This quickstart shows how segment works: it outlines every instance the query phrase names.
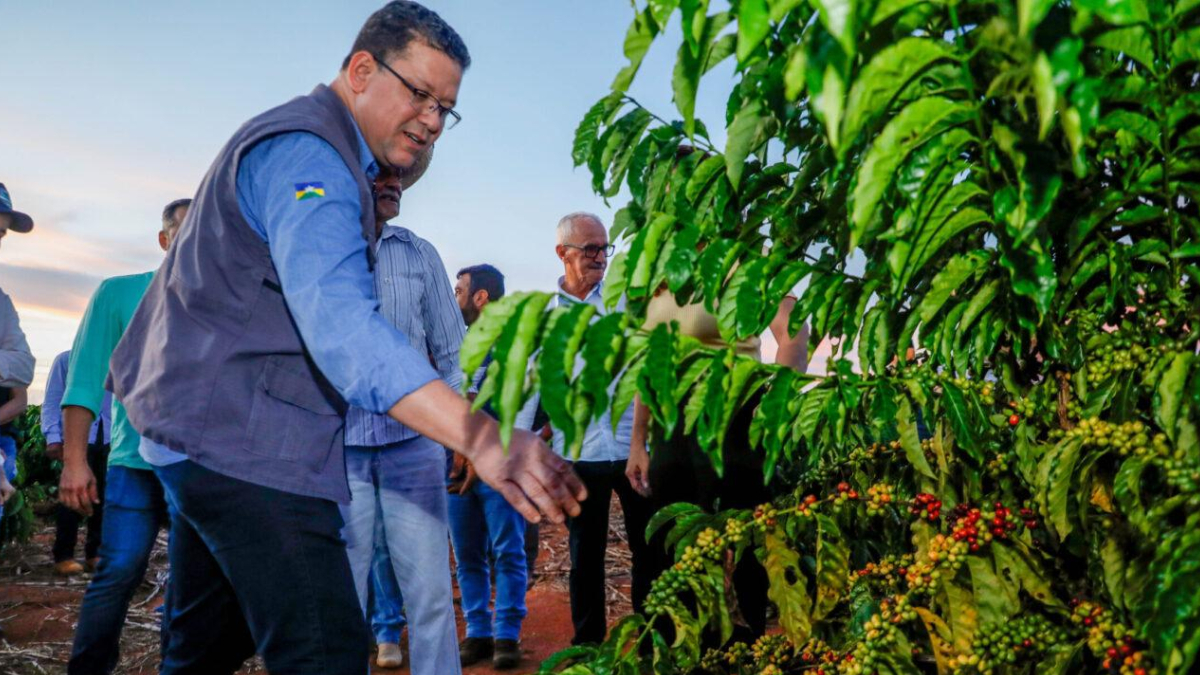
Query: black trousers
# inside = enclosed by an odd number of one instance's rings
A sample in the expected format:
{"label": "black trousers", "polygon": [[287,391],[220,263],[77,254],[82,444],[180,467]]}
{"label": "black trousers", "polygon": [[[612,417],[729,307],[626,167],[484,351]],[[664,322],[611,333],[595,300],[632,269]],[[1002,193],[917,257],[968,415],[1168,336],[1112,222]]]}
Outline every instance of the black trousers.
{"label": "black trousers", "polygon": [[625,475],[626,461],[576,462],[573,469],[587,488],[588,498],[581,504],[581,514],[567,520],[571,564],[569,592],[574,633],[572,644],[597,643],[604,641],[607,631],[607,602],[605,590],[605,556],[608,542],[609,516],[612,493],[616,492],[624,514],[626,533],[632,556],[632,598],[635,611],[641,611],[652,581],[651,558],[644,534],[651,513],[649,501],[635,492]]}
{"label": "black trousers", "polygon": [[189,460],[156,469],[174,510],[169,551],[171,570],[168,592],[166,647],[160,672],[166,675],[230,675],[255,653],[262,655],[268,672],[281,674],[368,675],[371,638],[357,597],[341,532],[343,522],[336,502],[287,493],[221,475]]}
{"label": "black trousers", "polygon": [[[693,502],[709,512],[734,508],[752,508],[771,499],[771,491],[764,485],[761,453],[749,446],[748,431],[757,400],[751,400],[731,422],[724,444],[724,475],[719,478],[694,436],[682,434],[682,420],[673,438],[655,444],[650,456],[649,479],[653,512],[675,502]],[[733,572],[732,583],[738,605],[749,631],[735,629],[734,639],[750,642],[765,633],[769,581],[765,570],[751,551],[747,550]],[[674,562],[673,553],[665,550],[664,543],[670,527],[663,527],[651,540],[653,574],[656,578]],[[673,635],[673,626],[660,624],[659,628]],[[717,647],[710,636],[705,637],[709,647]]]}
{"label": "black trousers", "polygon": [[[52,552],[54,563],[74,559],[78,538],[78,530],[84,516],[60,504],[56,508],[56,529]],[[90,444],[87,453],[87,461],[96,481],[98,494],[103,498],[105,491],[108,458],[111,445],[101,442]],[[93,509],[93,515],[87,518],[87,530],[84,549],[84,557],[89,560],[97,557],[100,546],[103,518],[103,507],[99,506]]]}

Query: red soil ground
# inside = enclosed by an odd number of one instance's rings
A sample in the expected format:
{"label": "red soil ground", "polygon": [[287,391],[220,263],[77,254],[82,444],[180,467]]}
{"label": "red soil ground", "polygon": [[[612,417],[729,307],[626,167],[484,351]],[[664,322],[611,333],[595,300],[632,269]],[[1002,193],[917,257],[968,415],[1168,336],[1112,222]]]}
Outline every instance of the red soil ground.
{"label": "red soil ground", "polygon": [[[63,579],[52,576],[49,552],[53,531],[46,525],[32,542],[0,550],[0,625],[6,636],[0,643],[0,674],[23,675],[64,672],[82,594],[86,586],[86,577]],[[519,669],[495,672],[487,663],[464,669],[464,674],[481,675],[500,672],[522,674],[535,672],[543,659],[568,646],[572,633],[567,587],[568,561],[565,526],[543,525],[535,584],[526,597],[528,612],[522,631],[523,661]],[[131,675],[150,675],[157,670],[157,614],[153,611],[161,602],[161,585],[165,578],[165,534],[161,534],[147,577],[135,598],[122,639],[122,661],[116,672]],[[608,562],[609,620],[614,622],[629,612],[629,558],[617,499],[614,503]],[[372,673],[409,673],[407,661],[400,669],[373,669]],[[250,663],[243,673],[264,673],[260,663]],[[459,636],[465,635],[459,610]]]}

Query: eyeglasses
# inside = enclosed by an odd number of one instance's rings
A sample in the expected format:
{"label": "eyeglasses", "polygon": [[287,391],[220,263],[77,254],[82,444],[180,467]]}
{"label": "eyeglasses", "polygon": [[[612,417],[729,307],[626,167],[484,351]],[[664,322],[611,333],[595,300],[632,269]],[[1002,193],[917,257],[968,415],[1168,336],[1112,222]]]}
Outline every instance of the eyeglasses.
{"label": "eyeglasses", "polygon": [[443,105],[438,98],[429,92],[414,86],[392,68],[380,57],[372,55],[380,66],[400,80],[402,84],[412,92],[412,97],[409,104],[419,112],[436,112],[443,121],[446,130],[454,128],[462,119],[460,114],[451,108]]}
{"label": "eyeglasses", "polygon": [[576,249],[582,251],[584,257],[590,259],[595,259],[603,251],[606,257],[611,257],[615,251],[615,246],[610,244],[606,245],[596,245],[592,244],[581,246],[569,244],[563,244],[564,247]]}

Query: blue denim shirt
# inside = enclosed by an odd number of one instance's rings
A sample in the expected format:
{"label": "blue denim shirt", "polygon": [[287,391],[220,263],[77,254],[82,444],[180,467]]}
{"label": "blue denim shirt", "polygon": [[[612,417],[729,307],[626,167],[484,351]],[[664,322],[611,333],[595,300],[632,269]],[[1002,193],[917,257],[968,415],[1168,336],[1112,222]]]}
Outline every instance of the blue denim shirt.
{"label": "blue denim shirt", "polygon": [[[63,443],[61,401],[66,387],[70,350],[58,354],[52,364],[46,385],[43,403],[41,410],[41,426],[47,444]],[[100,442],[107,445],[111,442],[111,434],[112,400],[111,393],[105,392],[100,408],[100,415],[93,424],[89,432],[89,443]],[[102,429],[103,435],[102,439],[98,435]]]}
{"label": "blue denim shirt", "polygon": [[[363,238],[351,228],[326,228],[322,224],[335,220],[358,223],[362,207],[355,182],[335,148],[312,133],[298,132],[275,135],[256,144],[240,161],[237,177],[238,207],[256,234],[268,243],[288,306],[313,360],[350,405],[383,414],[403,397],[437,378],[422,349],[413,349],[406,336],[380,313],[372,274],[362,263]],[[146,440],[139,451],[148,463],[162,466],[186,459],[186,455]],[[371,178],[379,172],[373,155],[359,131],[358,136],[365,173]],[[296,188],[300,184],[320,184],[323,195],[302,199]],[[368,317],[365,321],[346,321],[348,317]]]}

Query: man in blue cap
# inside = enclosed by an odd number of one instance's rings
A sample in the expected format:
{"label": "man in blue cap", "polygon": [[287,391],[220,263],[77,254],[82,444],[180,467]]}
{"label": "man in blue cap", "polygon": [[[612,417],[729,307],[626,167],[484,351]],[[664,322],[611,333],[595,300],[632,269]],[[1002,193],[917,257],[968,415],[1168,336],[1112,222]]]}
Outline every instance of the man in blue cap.
{"label": "man in blue cap", "polygon": [[[16,467],[16,443],[11,427],[11,417],[16,417],[17,408],[24,409],[24,391],[32,380],[35,361],[19,323],[19,317],[9,296],[0,289],[0,467],[0,517],[3,513],[3,504],[15,493],[11,481],[15,479]],[[33,229],[33,220],[26,214],[14,210],[9,192],[0,182],[0,242],[8,232],[27,233]]]}
{"label": "man in blue cap", "polygon": [[362,28],[334,82],[251,119],[236,132],[209,169],[180,234],[112,358],[111,387],[143,437],[142,455],[155,466],[175,515],[172,524],[167,642],[161,673],[232,673],[257,652],[271,673],[367,673],[370,641],[342,540],[338,504],[349,501],[342,429],[347,404],[390,417],[471,459],[480,478],[492,485],[531,520],[577,513],[586,492],[567,464],[529,431],[515,431],[506,454],[495,421],[477,412],[434,373],[422,345],[416,348],[379,313],[371,271],[376,237],[371,182],[382,164],[403,171],[461,117],[454,107],[469,54],[459,35],[435,13],[414,2],[392,1],[373,14]]}

